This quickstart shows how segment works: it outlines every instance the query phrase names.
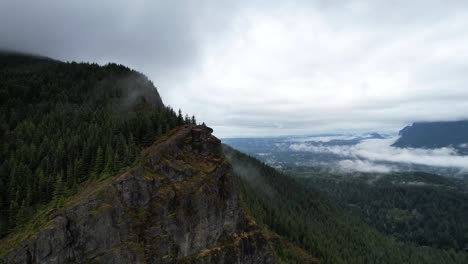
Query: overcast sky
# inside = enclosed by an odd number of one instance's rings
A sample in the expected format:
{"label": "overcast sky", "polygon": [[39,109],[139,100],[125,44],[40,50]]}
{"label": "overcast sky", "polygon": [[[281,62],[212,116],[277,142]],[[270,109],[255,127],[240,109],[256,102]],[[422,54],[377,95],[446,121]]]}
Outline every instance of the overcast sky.
{"label": "overcast sky", "polygon": [[215,135],[222,137],[245,136],[260,136],[352,131],[395,131],[412,121],[468,119],[468,1],[266,1],[166,1],[78,0],[74,1],[52,0],[1,0],[0,5],[0,48],[31,52],[59,59],[105,63],[110,61],[124,64],[146,74],[156,84],[165,103],[196,116],[215,129]]}

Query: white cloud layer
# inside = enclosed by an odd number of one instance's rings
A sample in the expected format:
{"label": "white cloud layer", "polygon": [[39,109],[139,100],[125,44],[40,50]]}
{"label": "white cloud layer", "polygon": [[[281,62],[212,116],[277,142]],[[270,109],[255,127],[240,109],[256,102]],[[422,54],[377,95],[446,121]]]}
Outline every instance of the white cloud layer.
{"label": "white cloud layer", "polygon": [[302,137],[294,138],[290,141],[295,142],[312,142],[325,143],[330,142],[336,140],[351,140],[356,139],[356,136],[354,135],[332,135],[328,136],[318,136]]}
{"label": "white cloud layer", "polygon": [[333,153],[346,159],[338,163],[342,168],[368,172],[370,171],[379,172],[384,172],[393,170],[391,166],[379,164],[379,162],[385,162],[409,164],[432,166],[436,167],[457,168],[464,170],[468,170],[468,156],[457,155],[456,151],[451,148],[428,149],[406,148],[396,148],[390,146],[397,138],[390,138],[386,139],[367,139],[358,144],[349,146],[338,145],[330,146],[316,146],[303,143],[290,144],[290,149],[294,151],[303,151],[319,153]]}
{"label": "white cloud layer", "polygon": [[343,171],[360,172],[364,172],[371,173],[369,172],[384,173],[388,173],[395,169],[387,165],[376,164],[372,162],[365,160],[355,160],[345,159],[347,160],[342,160],[338,162],[338,167]]}
{"label": "white cloud layer", "polygon": [[113,61],[129,65],[146,74],[157,84],[165,102],[196,116],[215,128],[215,134],[221,137],[256,135],[276,135],[352,131],[394,131],[413,121],[468,119],[468,11],[468,1],[386,1],[382,0],[354,1],[163,1],[138,0],[134,1],[112,0],[95,1],[87,0],[73,2],[56,0],[37,1],[33,0],[15,1],[6,0],[0,3],[0,48],[18,49],[66,60],[79,60],[104,62]]}

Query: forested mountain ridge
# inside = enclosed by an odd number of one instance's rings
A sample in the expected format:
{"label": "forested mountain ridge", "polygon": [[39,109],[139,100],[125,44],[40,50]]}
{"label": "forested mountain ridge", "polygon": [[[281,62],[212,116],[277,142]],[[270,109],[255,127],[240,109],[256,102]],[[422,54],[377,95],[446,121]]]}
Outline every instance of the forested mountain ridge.
{"label": "forested mountain ridge", "polygon": [[441,249],[468,252],[468,196],[468,190],[466,180],[419,172],[398,172],[382,174],[374,173],[364,173],[352,175],[345,175],[313,172],[308,169],[295,168],[288,170],[304,187],[320,193],[342,207],[348,209],[360,217],[365,222],[382,233],[396,238],[401,241],[414,243],[423,246],[428,246]]}
{"label": "forested mountain ridge", "polygon": [[156,88],[145,76],[122,65],[110,64],[103,66],[86,63],[66,63],[42,57],[2,52],[0,56],[0,216],[0,237],[10,232],[17,226],[21,226],[34,212],[52,201],[60,208],[64,197],[77,191],[80,184],[111,175],[132,164],[142,149],[173,128],[186,123],[195,123],[195,118],[183,117],[181,111],[177,114],[169,107],[164,106]]}
{"label": "forested mountain ridge", "polygon": [[468,120],[462,120],[460,121],[432,122],[424,122],[414,123],[410,126],[407,126],[399,132],[400,138],[391,146],[400,147],[427,148],[433,148],[452,147],[458,150],[462,154],[468,154]]}

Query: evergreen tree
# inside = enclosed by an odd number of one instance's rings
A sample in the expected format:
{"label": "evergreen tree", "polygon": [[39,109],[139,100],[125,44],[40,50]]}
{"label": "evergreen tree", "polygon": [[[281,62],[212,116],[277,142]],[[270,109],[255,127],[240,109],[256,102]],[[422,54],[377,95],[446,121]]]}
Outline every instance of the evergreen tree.
{"label": "evergreen tree", "polygon": [[191,121],[192,126],[193,125],[197,125],[195,116],[193,115],[192,114]]}
{"label": "evergreen tree", "polygon": [[23,199],[20,207],[17,213],[16,217],[16,221],[15,221],[17,225],[21,225],[25,223],[29,215],[28,213],[29,209],[27,205],[27,204],[26,200]]}
{"label": "evergreen tree", "polygon": [[178,110],[177,121],[177,125],[182,125],[184,122],[184,120],[181,109]]}
{"label": "evergreen tree", "polygon": [[109,175],[113,173],[114,171],[114,166],[113,151],[109,143],[106,148],[105,155],[105,163],[103,172],[105,175]]}
{"label": "evergreen tree", "polygon": [[102,148],[99,146],[96,152],[96,157],[94,163],[94,167],[92,173],[93,173],[93,177],[98,177],[101,173],[104,167],[104,154]]}
{"label": "evergreen tree", "polygon": [[134,138],[132,133],[130,133],[128,141],[128,150],[127,159],[129,164],[134,160],[137,155],[137,147],[135,143]]}
{"label": "evergreen tree", "polygon": [[55,207],[59,208],[64,206],[63,205],[65,192],[62,174],[61,173],[57,175],[56,180],[54,186],[53,199]]}

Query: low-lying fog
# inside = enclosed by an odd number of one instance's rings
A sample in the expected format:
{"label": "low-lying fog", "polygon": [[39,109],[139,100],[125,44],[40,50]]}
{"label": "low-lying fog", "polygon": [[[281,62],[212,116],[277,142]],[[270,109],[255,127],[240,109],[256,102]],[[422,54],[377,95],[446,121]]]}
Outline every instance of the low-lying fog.
{"label": "low-lying fog", "polygon": [[[426,149],[414,148],[397,148],[391,146],[399,137],[362,139],[359,143],[352,145],[329,145],[319,144],[322,142],[330,142],[330,138],[325,141],[321,138],[315,140],[311,137],[308,142],[294,143],[289,146],[292,151],[299,152],[330,153],[345,158],[337,163],[342,169],[369,172],[389,172],[397,169],[395,166],[382,164],[382,162],[397,163],[402,163],[440,167],[453,167],[468,170],[468,156],[458,155],[455,149],[451,148]],[[309,144],[312,142],[319,143],[318,145],[314,144]]]}
{"label": "low-lying fog", "polygon": [[225,143],[257,157],[277,167],[290,166],[301,166],[326,167],[346,172],[377,172],[381,173],[405,170],[451,171],[451,174],[468,173],[468,156],[459,155],[455,149],[451,147],[432,149],[410,148],[399,148],[390,146],[399,138],[396,136],[380,135],[376,133],[357,135],[328,135],[261,138],[225,139]]}

